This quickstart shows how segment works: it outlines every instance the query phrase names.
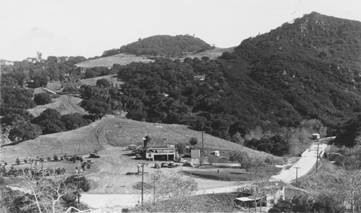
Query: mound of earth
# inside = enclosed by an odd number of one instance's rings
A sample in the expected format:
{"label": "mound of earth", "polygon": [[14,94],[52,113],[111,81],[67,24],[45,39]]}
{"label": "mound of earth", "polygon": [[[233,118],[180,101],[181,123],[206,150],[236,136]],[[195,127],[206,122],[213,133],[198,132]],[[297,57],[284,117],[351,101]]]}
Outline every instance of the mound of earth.
{"label": "mound of earth", "polygon": [[33,108],[29,109],[27,111],[35,117],[39,116],[43,111],[49,108],[57,110],[61,115],[74,113],[87,114],[87,112],[81,107],[79,105],[82,100],[83,99],[67,95],[62,95],[57,98],[52,99],[53,102],[45,105],[39,105]]}
{"label": "mound of earth", "polygon": [[[2,159],[12,162],[19,156],[22,158],[29,157],[47,157],[55,154],[59,155],[68,154],[85,154],[111,146],[126,146],[132,144],[141,144],[142,139],[145,135],[149,135],[153,139],[160,139],[170,144],[184,143],[188,144],[190,137],[196,137],[200,144],[201,138],[201,133],[190,129],[184,125],[151,123],[119,118],[112,116],[106,116],[101,119],[87,126],[74,130],[65,132],[43,135],[33,140],[29,140],[16,145],[3,147],[1,151]],[[248,153],[250,157],[264,159],[268,158],[276,161],[281,159],[269,154],[250,149],[238,144],[212,136],[208,134],[204,134],[204,146],[206,149],[226,151],[244,151]]]}

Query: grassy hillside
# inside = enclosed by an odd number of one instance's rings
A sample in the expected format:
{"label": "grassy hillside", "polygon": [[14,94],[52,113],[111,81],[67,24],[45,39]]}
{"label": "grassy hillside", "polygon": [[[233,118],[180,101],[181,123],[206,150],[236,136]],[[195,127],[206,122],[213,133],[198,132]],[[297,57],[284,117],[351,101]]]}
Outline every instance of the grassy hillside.
{"label": "grassy hillside", "polygon": [[137,55],[159,56],[174,57],[178,57],[183,56],[187,53],[191,52],[192,53],[198,52],[210,49],[212,49],[212,47],[201,39],[188,35],[178,35],[174,36],[164,35],[158,35],[154,36],[151,36],[123,46],[118,49],[114,49],[103,52],[103,56],[107,56],[114,55],[120,53],[125,53]]}
{"label": "grassy hillside", "polygon": [[27,111],[35,117],[39,116],[44,110],[48,109],[48,108],[57,110],[61,115],[69,114],[74,113],[87,114],[87,112],[82,108],[79,105],[82,100],[81,98],[74,97],[66,95],[62,95],[57,98],[52,99],[52,103],[51,103],[44,105],[39,105],[27,110]]}
{"label": "grassy hillside", "polygon": [[111,68],[114,64],[125,65],[129,64],[133,62],[138,62],[147,63],[153,61],[143,56],[136,56],[132,54],[128,54],[120,53],[122,54],[117,54],[109,56],[92,59],[87,60],[80,63],[76,64],[77,67],[85,68],[100,67],[107,67]]}
{"label": "grassy hillside", "polygon": [[110,83],[115,84],[121,83],[117,77],[116,74],[112,74],[108,75],[102,76],[91,78],[82,79],[80,80],[81,84],[82,85],[86,85],[95,86],[97,81],[97,80],[104,79],[108,80]]}
{"label": "grassy hillside", "polygon": [[[126,146],[130,144],[141,143],[144,136],[148,135],[155,140],[163,140],[171,144],[184,143],[188,143],[191,137],[195,137],[201,140],[201,133],[187,128],[186,126],[180,125],[159,124],[135,121],[133,120],[116,118],[112,116],[107,116],[87,126],[71,131],[39,136],[39,137],[33,140],[26,141],[16,145],[3,147],[1,151],[2,158],[12,162],[19,156],[23,158],[28,157],[42,156],[46,157],[55,154],[87,154],[95,150],[99,150],[106,146]],[[277,159],[281,159],[268,154],[259,152],[225,140],[206,134],[204,138],[205,149],[209,149],[231,151],[243,150],[248,152],[251,157]]]}

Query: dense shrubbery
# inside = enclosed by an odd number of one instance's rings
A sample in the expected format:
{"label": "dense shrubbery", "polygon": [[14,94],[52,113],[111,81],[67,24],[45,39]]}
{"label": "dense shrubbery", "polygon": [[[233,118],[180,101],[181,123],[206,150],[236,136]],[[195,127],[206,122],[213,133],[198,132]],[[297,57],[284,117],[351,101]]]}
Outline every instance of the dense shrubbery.
{"label": "dense shrubbery", "polygon": [[51,101],[50,95],[47,93],[38,93],[40,94],[35,94],[34,98],[34,102],[38,105],[44,105],[50,103]]}
{"label": "dense shrubbery", "polygon": [[111,74],[111,70],[110,70],[106,67],[91,67],[93,68],[88,68],[85,72],[85,76],[83,77],[87,78],[91,78],[95,77],[100,76]]}
{"label": "dense shrubbery", "polygon": [[325,194],[321,194],[315,198],[311,198],[307,196],[297,196],[287,200],[281,200],[270,209],[268,213],[279,213],[286,212],[290,213],[305,212],[332,213],[344,212],[345,210],[342,203],[338,202],[334,197]]}
{"label": "dense shrubbery", "polygon": [[289,151],[289,145],[287,141],[282,137],[278,135],[267,138],[263,138],[259,140],[255,139],[245,141],[244,145],[250,148],[269,153],[279,156],[286,155]]}
{"label": "dense shrubbery", "polygon": [[35,124],[31,124],[30,122],[23,122],[18,124],[17,124],[10,130],[9,135],[9,139],[13,141],[21,141],[26,140],[33,139],[42,134],[42,130],[41,127]]}
{"label": "dense shrubbery", "polygon": [[208,44],[200,39],[189,35],[179,35],[175,36],[163,35],[156,35],[144,39],[140,39],[136,42],[131,43],[127,45],[123,46],[119,49],[114,49],[103,52],[103,56],[107,56],[114,55],[120,53],[128,53],[138,55],[166,56],[171,57],[175,57],[182,56],[188,52],[197,52],[213,48]]}
{"label": "dense shrubbery", "polygon": [[44,111],[37,117],[32,120],[32,123],[36,124],[40,126],[44,134],[47,134],[59,132],[66,130],[72,130],[86,125],[90,123],[91,121],[83,116],[77,113],[71,114],[69,114],[61,116],[59,112],[54,109],[47,109]]}

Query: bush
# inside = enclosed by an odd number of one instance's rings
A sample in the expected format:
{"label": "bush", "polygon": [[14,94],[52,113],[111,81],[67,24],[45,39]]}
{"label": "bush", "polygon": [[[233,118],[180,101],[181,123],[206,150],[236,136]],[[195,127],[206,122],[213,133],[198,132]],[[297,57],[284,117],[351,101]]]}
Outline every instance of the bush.
{"label": "bush", "polygon": [[34,97],[34,102],[38,105],[44,105],[50,103],[51,101],[50,95],[47,93],[39,93],[41,94],[36,94]]}

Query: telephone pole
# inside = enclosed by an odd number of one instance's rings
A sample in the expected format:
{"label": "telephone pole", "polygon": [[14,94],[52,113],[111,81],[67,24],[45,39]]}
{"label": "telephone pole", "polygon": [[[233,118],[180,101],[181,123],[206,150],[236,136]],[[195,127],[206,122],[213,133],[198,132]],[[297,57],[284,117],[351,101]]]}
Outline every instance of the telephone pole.
{"label": "telephone pole", "polygon": [[319,153],[319,143],[317,144],[317,148],[316,161],[316,174],[318,169]]}
{"label": "telephone pole", "polygon": [[140,165],[142,168],[142,174],[141,189],[141,206],[143,210],[144,196],[144,163],[141,163]]}
{"label": "telephone pole", "polygon": [[203,164],[204,156],[204,130],[202,130],[201,134],[202,132],[202,147],[201,150],[202,148],[201,153],[201,166]]}

